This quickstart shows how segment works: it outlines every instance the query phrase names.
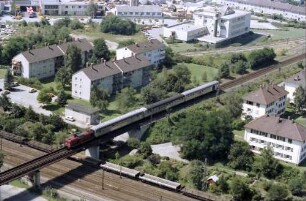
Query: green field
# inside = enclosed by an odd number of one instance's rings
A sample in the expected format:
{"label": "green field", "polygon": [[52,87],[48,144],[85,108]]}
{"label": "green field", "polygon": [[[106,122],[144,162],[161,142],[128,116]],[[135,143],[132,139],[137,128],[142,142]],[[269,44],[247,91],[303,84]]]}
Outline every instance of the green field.
{"label": "green field", "polygon": [[213,81],[218,72],[218,69],[206,66],[198,65],[199,64],[187,63],[183,64],[186,65],[189,70],[190,70],[191,74],[191,78],[193,78],[195,77],[201,84],[202,80],[202,76],[205,71],[207,74],[208,81]]}
{"label": "green field", "polygon": [[245,131],[243,130],[234,130],[233,132],[235,141],[244,141],[244,135]]}
{"label": "green field", "polygon": [[304,37],[305,39],[306,34],[305,29],[298,29],[290,27],[287,27],[289,28],[278,30],[254,30],[255,32],[259,32],[269,34],[271,35],[271,39],[274,40],[279,40],[291,38],[291,39]]}
{"label": "green field", "polygon": [[191,52],[195,51],[199,51],[204,49],[200,46],[196,44],[192,43],[175,43],[173,44],[169,44],[169,47],[172,48],[173,52],[177,53],[184,52],[193,51]]}
{"label": "green field", "polygon": [[0,79],[3,79],[5,75],[6,71],[6,69],[0,69]]}

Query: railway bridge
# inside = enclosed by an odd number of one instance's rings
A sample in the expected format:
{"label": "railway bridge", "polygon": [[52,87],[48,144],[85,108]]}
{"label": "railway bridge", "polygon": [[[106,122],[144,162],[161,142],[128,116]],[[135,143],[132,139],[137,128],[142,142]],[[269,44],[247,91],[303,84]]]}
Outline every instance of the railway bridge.
{"label": "railway bridge", "polygon": [[[0,185],[6,184],[11,181],[26,175],[30,173],[34,173],[34,180],[39,187],[39,170],[43,168],[61,160],[69,157],[85,149],[87,154],[92,157],[99,158],[99,144],[108,141],[116,136],[129,131],[133,129],[141,129],[142,126],[147,125],[159,119],[164,117],[168,111],[164,110],[164,111],[143,119],[118,129],[110,132],[98,138],[95,138],[85,143],[69,149],[65,147],[54,151],[45,155],[32,160],[1,173],[0,174]],[[298,61],[305,59],[305,53],[295,56],[277,64],[270,67],[259,70],[253,73],[248,74],[237,79],[226,83],[220,86],[221,90],[225,91],[225,90],[241,85],[241,84],[275,70],[279,69],[283,66],[295,63]],[[171,107],[172,111],[178,110],[203,100],[208,97],[200,97],[176,106],[172,108]]]}

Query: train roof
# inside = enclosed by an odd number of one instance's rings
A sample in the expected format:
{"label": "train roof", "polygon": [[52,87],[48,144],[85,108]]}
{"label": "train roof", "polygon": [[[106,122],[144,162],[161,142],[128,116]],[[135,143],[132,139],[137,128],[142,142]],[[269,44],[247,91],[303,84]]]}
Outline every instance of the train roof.
{"label": "train roof", "polygon": [[181,94],[177,94],[173,96],[157,102],[149,105],[145,106],[147,109],[151,109],[164,104],[171,102],[184,96]]}
{"label": "train roof", "polygon": [[212,86],[216,84],[220,84],[219,83],[218,81],[211,81],[213,82],[206,83],[197,87],[193,88],[182,93],[184,96],[197,91],[208,87]]}
{"label": "train roof", "polygon": [[91,129],[94,130],[96,130],[101,128],[112,124],[124,119],[126,119],[137,114],[147,111],[147,109],[143,107],[142,108],[134,110],[134,111],[129,112],[125,114],[112,119],[101,123],[97,125],[92,127]]}
{"label": "train roof", "polygon": [[139,176],[139,178],[145,181],[149,181],[159,185],[162,185],[172,189],[176,189],[180,188],[181,184],[179,183],[168,180],[162,178],[147,174],[143,174],[145,175]]}
{"label": "train roof", "polygon": [[119,166],[119,165],[107,162],[104,162],[106,163],[100,165],[100,167],[101,167],[108,170],[114,171],[120,173],[121,170],[121,173],[129,176],[136,177],[140,174],[140,172],[136,170],[127,168],[122,166]]}

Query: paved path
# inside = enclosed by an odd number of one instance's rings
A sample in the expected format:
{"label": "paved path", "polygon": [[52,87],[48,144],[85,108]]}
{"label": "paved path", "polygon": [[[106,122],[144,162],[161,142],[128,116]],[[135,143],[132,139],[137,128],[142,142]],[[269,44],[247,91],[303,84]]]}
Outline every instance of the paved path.
{"label": "paved path", "polygon": [[47,200],[41,197],[37,197],[37,195],[33,194],[26,190],[22,188],[18,188],[10,185],[5,185],[1,186],[1,200],[10,201],[47,201]]}
{"label": "paved path", "polygon": [[151,146],[153,153],[158,154],[161,156],[169,157],[169,158],[173,159],[187,163],[189,163],[189,161],[181,158],[179,155],[180,147],[178,145],[174,145],[170,142],[168,143],[159,144],[155,145],[151,145]]}

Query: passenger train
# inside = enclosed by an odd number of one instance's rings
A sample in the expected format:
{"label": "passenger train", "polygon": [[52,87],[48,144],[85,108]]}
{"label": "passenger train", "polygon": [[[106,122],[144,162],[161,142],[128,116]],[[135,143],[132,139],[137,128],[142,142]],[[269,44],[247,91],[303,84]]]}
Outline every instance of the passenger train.
{"label": "passenger train", "polygon": [[103,122],[93,127],[89,130],[82,132],[73,134],[65,140],[64,144],[67,148],[71,148],[88,141],[96,137],[99,137],[110,132],[121,128],[128,125],[136,122],[144,118],[149,117],[160,112],[164,111],[168,109],[186,102],[219,89],[219,81],[213,81],[208,83],[207,83],[191,89],[184,92],[180,94],[174,96],[146,106],[127,113],[105,122]]}

